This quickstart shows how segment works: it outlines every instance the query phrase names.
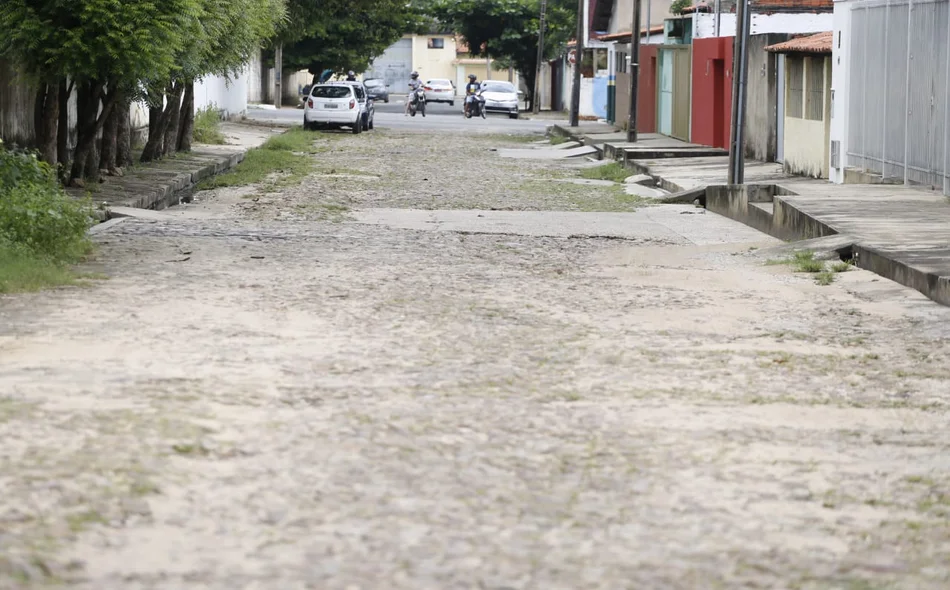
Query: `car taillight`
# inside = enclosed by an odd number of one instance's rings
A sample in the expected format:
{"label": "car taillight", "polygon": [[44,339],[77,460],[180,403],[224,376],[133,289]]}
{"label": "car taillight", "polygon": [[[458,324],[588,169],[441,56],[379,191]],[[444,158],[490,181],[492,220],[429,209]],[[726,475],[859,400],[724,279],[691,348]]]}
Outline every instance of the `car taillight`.
{"label": "car taillight", "polygon": [[356,104],[356,101],[352,99],[350,100],[349,107],[350,109],[354,109]]}
{"label": "car taillight", "polygon": [[314,100],[310,99],[308,101],[308,107],[312,109],[314,105],[313,106],[313,101]]}
{"label": "car taillight", "polygon": [[424,90],[427,91],[432,91],[432,88],[430,87],[424,87]]}

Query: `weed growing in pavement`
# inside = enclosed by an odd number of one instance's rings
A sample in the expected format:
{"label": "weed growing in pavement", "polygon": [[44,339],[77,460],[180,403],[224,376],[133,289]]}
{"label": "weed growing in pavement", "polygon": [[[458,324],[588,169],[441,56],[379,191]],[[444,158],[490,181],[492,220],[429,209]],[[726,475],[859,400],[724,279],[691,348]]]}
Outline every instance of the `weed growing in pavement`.
{"label": "weed growing in pavement", "polygon": [[550,137],[550,145],[559,145],[568,142],[569,138],[565,136],[559,135],[554,135]]}
{"label": "weed growing in pavement", "polygon": [[105,524],[107,521],[99,512],[92,510],[81,512],[69,515],[66,518],[70,530],[77,533],[86,529],[89,525],[96,524]]}
{"label": "weed growing in pavement", "polygon": [[493,141],[501,141],[511,143],[516,143],[520,144],[536,142],[544,139],[544,135],[534,134],[508,134],[501,133],[497,134],[488,134],[481,137]]}
{"label": "weed growing in pavement", "polygon": [[221,117],[214,105],[210,105],[203,109],[199,110],[195,113],[194,124],[193,138],[196,143],[213,144],[225,144],[225,138],[220,129]]}
{"label": "weed growing in pavement", "polygon": [[839,273],[846,272],[850,271],[854,266],[852,262],[841,261],[843,262],[837,262],[831,265],[831,271],[835,273]]}
{"label": "weed growing in pavement", "polygon": [[311,156],[322,150],[313,144],[322,134],[301,129],[293,129],[270,138],[261,146],[248,151],[244,160],[231,171],[208,179],[199,184],[199,190],[205,190],[222,187],[233,187],[260,184],[263,192],[269,192],[281,187],[298,183],[313,171],[316,163]]}
{"label": "weed growing in pavement", "polygon": [[834,282],[836,274],[849,271],[852,267],[852,264],[845,262],[838,262],[830,265],[830,267],[823,261],[815,259],[815,253],[811,251],[796,252],[789,258],[767,260],[765,265],[787,265],[791,266],[794,272],[814,274],[816,283],[823,286],[831,285]]}
{"label": "weed growing in pavement", "polygon": [[581,173],[581,177],[586,179],[605,180],[621,183],[627,178],[632,175],[631,171],[624,166],[623,163],[617,162],[604,165],[585,169]]}

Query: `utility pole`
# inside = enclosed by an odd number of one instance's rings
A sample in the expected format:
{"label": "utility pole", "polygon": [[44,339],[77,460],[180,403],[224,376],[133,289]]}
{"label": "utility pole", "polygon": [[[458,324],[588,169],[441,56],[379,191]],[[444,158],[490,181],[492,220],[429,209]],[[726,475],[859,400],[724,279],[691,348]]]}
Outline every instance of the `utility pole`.
{"label": "utility pole", "polygon": [[491,72],[491,60],[490,56],[486,51],[486,69],[487,73],[486,80],[491,80],[492,77]]}
{"label": "utility pole", "polygon": [[575,55],[576,55],[573,74],[573,83],[571,99],[570,124],[571,127],[577,127],[579,123],[580,91],[581,77],[581,67],[583,59],[584,35],[584,20],[585,0],[578,0],[577,27],[576,36]]}
{"label": "utility pole", "polygon": [[634,143],[638,141],[637,123],[638,109],[639,63],[639,55],[641,40],[641,26],[640,22],[641,4],[641,0],[634,0],[631,43],[630,64],[629,73],[631,78],[630,89],[630,98],[627,134],[627,142]]}
{"label": "utility pole", "polygon": [[748,40],[750,29],[750,11],[747,0],[739,0],[737,7],[737,27],[733,69],[733,93],[729,167],[728,184],[744,184],[744,146],[747,74],[748,66]]}
{"label": "utility pole", "polygon": [[546,12],[546,8],[547,0],[542,0],[541,4],[539,24],[539,35],[537,61],[536,66],[534,83],[532,93],[532,110],[534,114],[540,113],[540,102],[539,97],[540,81],[544,51],[544,35]]}
{"label": "utility pole", "polygon": [[275,108],[280,109],[282,104],[282,44],[277,46],[275,53],[275,93],[274,102]]}

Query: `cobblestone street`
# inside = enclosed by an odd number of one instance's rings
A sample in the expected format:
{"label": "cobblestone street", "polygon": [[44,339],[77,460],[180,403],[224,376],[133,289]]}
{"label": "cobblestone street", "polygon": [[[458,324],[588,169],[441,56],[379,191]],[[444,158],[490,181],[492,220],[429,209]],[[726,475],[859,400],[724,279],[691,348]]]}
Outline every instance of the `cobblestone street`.
{"label": "cobblestone street", "polygon": [[610,589],[945,589],[950,587],[950,310],[863,270],[844,272],[828,287],[759,254],[779,241],[693,206],[653,205],[628,198],[619,187],[576,184],[580,162],[503,159],[497,149],[525,147],[536,138],[379,130],[319,136],[316,172],[301,185],[264,195],[252,187],[199,192],[193,204],[131,218],[97,235],[98,253],[87,270],[109,276],[88,286],[0,298],[0,588],[283,590]]}

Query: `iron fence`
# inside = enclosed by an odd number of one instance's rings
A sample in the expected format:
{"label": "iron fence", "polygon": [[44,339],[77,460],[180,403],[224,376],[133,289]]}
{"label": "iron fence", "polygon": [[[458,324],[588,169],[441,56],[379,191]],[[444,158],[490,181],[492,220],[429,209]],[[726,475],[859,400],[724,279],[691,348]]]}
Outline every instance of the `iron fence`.
{"label": "iron fence", "polygon": [[879,173],[885,177],[940,188],[950,196],[950,56],[950,0],[867,0],[853,3],[851,17],[851,47],[850,88],[847,165]]}

